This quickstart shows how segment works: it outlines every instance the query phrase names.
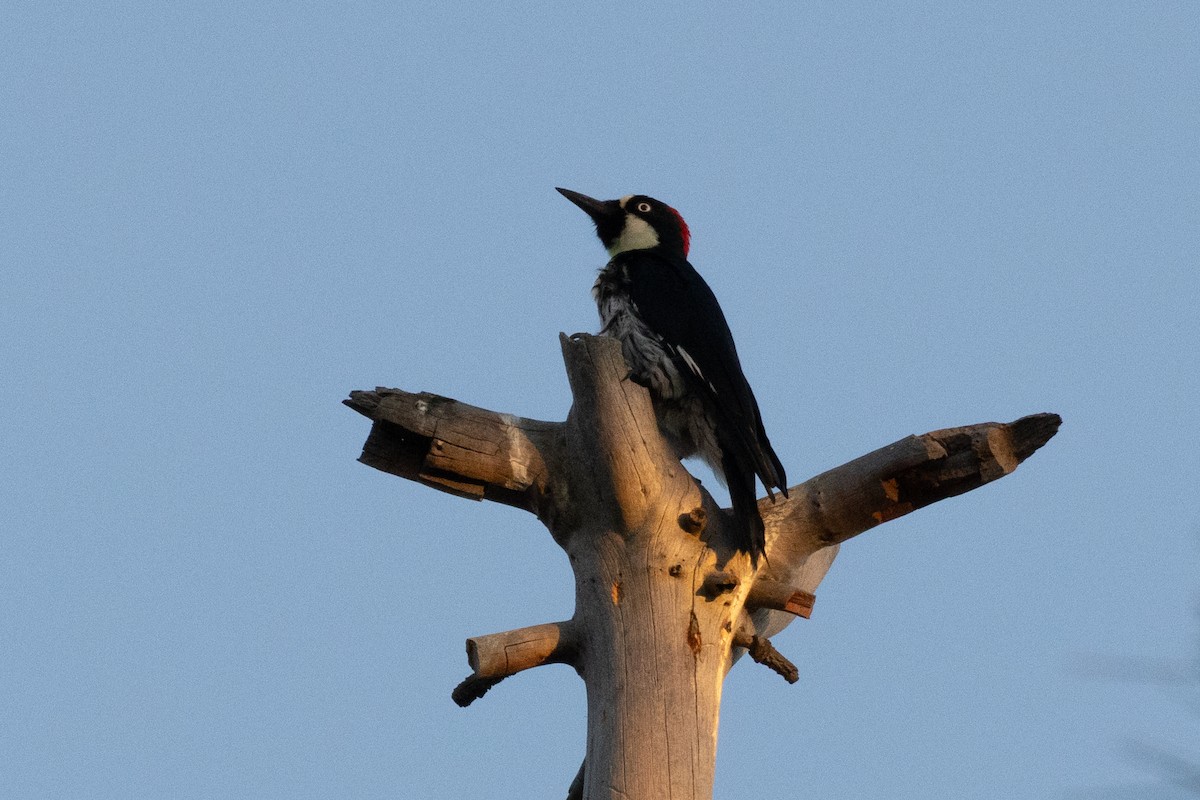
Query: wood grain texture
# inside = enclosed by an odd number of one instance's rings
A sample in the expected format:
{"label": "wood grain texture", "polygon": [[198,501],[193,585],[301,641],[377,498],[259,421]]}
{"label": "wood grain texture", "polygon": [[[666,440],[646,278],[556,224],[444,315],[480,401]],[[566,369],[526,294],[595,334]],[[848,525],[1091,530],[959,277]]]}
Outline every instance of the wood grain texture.
{"label": "wood grain texture", "polygon": [[990,422],[941,430],[905,438],[792,487],[789,499],[776,502],[759,501],[768,531],[768,554],[778,551],[783,561],[789,563],[825,547],[840,543],[867,530],[935,502],[962,494],[1011,473],[1022,461],[1047,442],[1058,430],[1062,418],[1054,414],[1035,414],[1010,423]]}
{"label": "wood grain texture", "polygon": [[572,620],[472,638],[467,647],[473,673],[454,692],[455,701],[465,706],[510,674],[546,663],[571,663],[585,681],[588,704],[587,758],[571,788],[571,798],[599,800],[671,797],[677,800],[711,799],[722,684],[727,671],[747,647],[755,658],[793,681],[800,673],[767,639],[810,610],[812,596],[832,565],[841,542],[887,521],[1007,475],[1055,434],[1062,420],[1055,414],[1038,414],[1009,423],[983,423],[910,436],[789,488],[791,498],[759,501],[767,531],[766,557],[755,572],[747,556],[730,549],[730,517],[682,467],[659,432],[647,391],[628,380],[618,341],[579,334],[560,338],[574,403],[566,422],[544,422],[482,409],[432,394],[386,389],[354,393],[344,403],[373,421],[360,461],[375,468],[461,496],[504,503],[536,513],[568,555],[576,583],[576,607]]}
{"label": "wood grain texture", "polygon": [[508,677],[521,671],[548,663],[572,663],[576,655],[576,641],[572,623],[568,621],[543,624],[494,634],[468,638],[467,643],[468,662],[477,677],[485,679]]}
{"label": "wood grain texture", "polygon": [[[585,486],[570,491],[573,501],[583,505],[575,530],[557,535],[566,545],[576,583],[575,623],[580,637],[578,668],[586,684],[588,710],[587,753],[581,786],[582,798],[708,798],[712,794],[720,694],[730,649],[731,627],[747,589],[709,600],[702,591],[706,575],[715,570],[717,553],[679,523],[706,500],[658,432],[647,390],[625,379],[627,371],[615,340],[581,336],[562,343],[575,401],[567,424],[573,476]],[[704,536],[715,539],[724,536],[724,520],[713,505]],[[749,558],[742,558],[743,582],[748,575]]]}
{"label": "wood grain texture", "polygon": [[548,457],[560,452],[556,439],[561,435],[562,425],[490,411],[429,393],[415,393],[379,387],[372,391],[354,391],[344,404],[374,421],[359,461],[371,467],[463,497],[496,501],[538,513],[544,506],[548,491]]}

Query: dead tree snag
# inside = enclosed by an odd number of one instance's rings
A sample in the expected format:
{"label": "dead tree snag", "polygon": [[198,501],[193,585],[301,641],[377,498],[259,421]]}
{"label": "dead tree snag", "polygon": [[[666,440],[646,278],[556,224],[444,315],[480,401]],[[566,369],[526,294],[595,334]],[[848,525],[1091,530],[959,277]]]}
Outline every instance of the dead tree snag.
{"label": "dead tree snag", "polygon": [[1054,435],[1061,421],[1055,414],[1039,414],[1007,424],[984,423],[908,437],[790,488],[790,500],[762,501],[768,554],[755,572],[748,557],[729,548],[727,515],[679,463],[659,433],[647,392],[629,380],[616,340],[582,335],[560,338],[574,403],[565,423],[542,422],[481,409],[438,396],[387,389],[352,393],[346,404],[374,421],[360,460],[373,467],[461,496],[504,503],[536,513],[569,557],[577,586],[574,618],[468,640],[469,677],[454,691],[454,701],[466,706],[508,675],[546,663],[570,663],[585,681],[588,707],[586,765],[572,786],[571,796],[592,800],[615,798],[711,799],[722,682],[729,667],[745,651],[794,682],[799,671],[768,640],[798,616],[810,615],[815,592],[843,541],[884,522],[1004,476]]}

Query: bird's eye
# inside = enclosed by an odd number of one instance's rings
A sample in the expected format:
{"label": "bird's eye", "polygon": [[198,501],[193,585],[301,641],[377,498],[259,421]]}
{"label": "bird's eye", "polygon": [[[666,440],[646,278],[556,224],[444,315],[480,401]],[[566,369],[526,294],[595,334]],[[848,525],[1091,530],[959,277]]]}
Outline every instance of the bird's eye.
{"label": "bird's eye", "polygon": [[637,205],[637,210],[643,213],[647,213],[651,211],[651,207],[649,203],[642,202]]}

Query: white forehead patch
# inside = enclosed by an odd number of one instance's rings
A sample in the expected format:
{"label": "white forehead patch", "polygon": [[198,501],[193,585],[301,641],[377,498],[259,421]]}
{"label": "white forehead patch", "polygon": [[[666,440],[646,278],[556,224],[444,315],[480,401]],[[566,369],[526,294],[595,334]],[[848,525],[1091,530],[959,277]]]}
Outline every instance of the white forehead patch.
{"label": "white forehead patch", "polygon": [[625,208],[627,203],[634,195],[627,195],[622,197],[618,200],[619,206],[623,209]]}
{"label": "white forehead patch", "polygon": [[608,249],[610,258],[627,251],[653,248],[659,244],[659,237],[653,227],[645,220],[627,212],[625,216],[625,224],[619,237]]}

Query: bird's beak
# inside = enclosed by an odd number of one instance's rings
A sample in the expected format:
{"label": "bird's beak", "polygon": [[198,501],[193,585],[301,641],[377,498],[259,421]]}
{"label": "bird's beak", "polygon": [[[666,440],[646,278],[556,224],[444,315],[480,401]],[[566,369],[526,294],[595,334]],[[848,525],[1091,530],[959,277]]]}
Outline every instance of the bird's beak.
{"label": "bird's beak", "polygon": [[617,219],[623,220],[624,212],[617,200],[600,201],[577,192],[561,188],[556,188],[557,191],[588,214],[598,226],[605,222],[610,222]]}

